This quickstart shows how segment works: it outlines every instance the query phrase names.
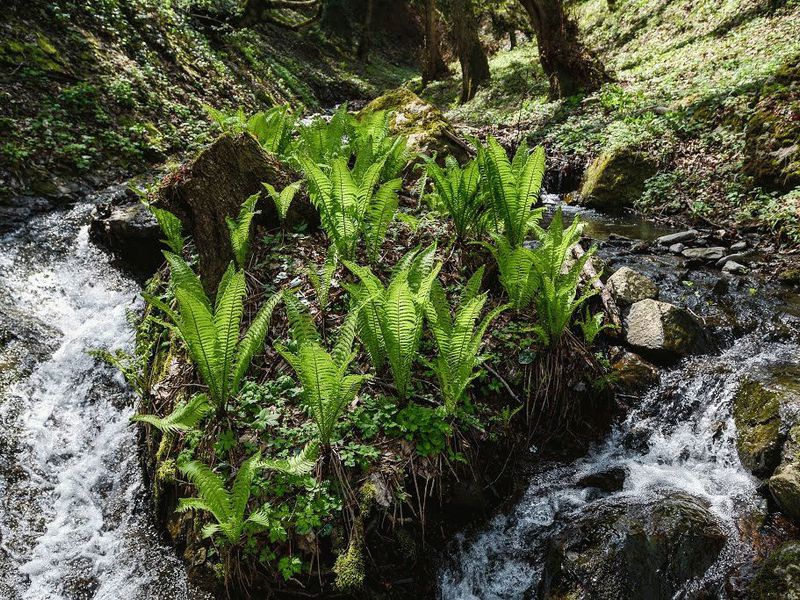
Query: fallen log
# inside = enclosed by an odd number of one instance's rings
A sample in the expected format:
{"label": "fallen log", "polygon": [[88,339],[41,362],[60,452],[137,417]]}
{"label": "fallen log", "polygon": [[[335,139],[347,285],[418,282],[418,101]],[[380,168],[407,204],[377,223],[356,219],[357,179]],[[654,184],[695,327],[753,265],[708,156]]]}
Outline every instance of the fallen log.
{"label": "fallen log", "polygon": [[[609,289],[600,279],[590,257],[584,264],[583,269],[583,276],[598,291],[606,313],[609,322],[615,327],[618,332],[622,330],[622,324],[619,309]],[[576,260],[581,259],[585,253],[580,244],[576,243],[572,248],[571,252]]]}

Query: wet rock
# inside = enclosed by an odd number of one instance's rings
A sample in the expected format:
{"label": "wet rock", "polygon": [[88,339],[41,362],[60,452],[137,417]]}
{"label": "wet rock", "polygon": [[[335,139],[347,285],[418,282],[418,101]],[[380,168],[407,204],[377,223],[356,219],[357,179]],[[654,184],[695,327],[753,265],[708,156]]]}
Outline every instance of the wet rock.
{"label": "wet rock", "polygon": [[622,491],[627,474],[626,470],[622,467],[614,467],[606,470],[586,475],[580,478],[576,483],[577,486],[583,488],[596,488],[607,492]]}
{"label": "wet rock", "polygon": [[646,299],[632,305],[625,322],[625,331],[627,343],[657,360],[668,362],[690,354],[706,350],[708,345],[704,330],[698,321],[687,311],[671,304],[650,299]]}
{"label": "wet rock", "polygon": [[450,123],[440,110],[422,99],[409,89],[400,87],[387,93],[371,102],[359,112],[359,116],[378,111],[389,111],[393,113],[390,123],[391,133],[398,135],[404,135],[408,137],[409,146],[414,152],[430,155],[435,152],[438,156],[453,155],[459,160],[466,160],[469,156],[467,143],[460,138]]}
{"label": "wet rock", "polygon": [[693,229],[662,236],[656,239],[656,243],[663,246],[670,246],[674,244],[686,242],[694,240],[698,235],[698,231]]}
{"label": "wet rock", "polygon": [[728,254],[724,256],[715,263],[715,267],[720,268],[724,267],[727,262],[732,261],[742,263],[748,261],[748,255],[743,253],[734,253],[732,254]]}
{"label": "wet rock", "polygon": [[655,366],[644,360],[638,355],[632,352],[624,351],[620,357],[612,363],[612,367],[615,383],[626,391],[635,393],[644,391],[656,384],[659,380],[659,371]]}
{"label": "wet rock", "polygon": [[769,480],[769,489],[770,493],[784,514],[796,520],[800,521],[800,462],[793,462],[782,464],[773,476]]}
{"label": "wet rock", "polygon": [[617,302],[621,304],[631,304],[646,299],[653,299],[658,297],[658,288],[654,282],[648,277],[628,267],[622,267],[609,277],[607,283],[612,294]]}
{"label": "wet rock", "polygon": [[741,252],[747,249],[748,245],[746,241],[742,241],[734,243],[730,246],[729,250],[733,252]]}
{"label": "wet rock", "polygon": [[676,243],[669,246],[669,251],[673,254],[677,255],[681,255],[684,249],[686,248],[684,244],[679,242],[680,243]]}
{"label": "wet rock", "polygon": [[[163,179],[158,194],[158,205],[169,210],[178,216],[195,242],[199,256],[199,269],[204,285],[209,291],[215,289],[232,256],[226,219],[237,215],[244,200],[256,193],[263,195],[257,207],[261,212],[256,221],[268,228],[279,227],[280,221],[274,204],[267,196],[261,182],[271,183],[278,191],[300,177],[261,148],[257,140],[248,133],[236,135],[222,135],[194,159]],[[291,206],[284,224],[290,227],[302,221],[315,223],[319,218],[307,198],[298,195]]]}
{"label": "wet rock", "polygon": [[707,248],[690,248],[683,250],[682,255],[687,259],[692,260],[710,262],[715,262],[722,258],[725,254],[726,249],[723,247],[711,247]]}
{"label": "wet rock", "polygon": [[93,212],[90,227],[90,236],[93,241],[109,250],[130,270],[141,277],[152,275],[164,259],[161,254],[159,241],[162,236],[158,225],[151,213],[143,204],[137,202],[119,206],[108,204],[98,206]]}
{"label": "wet rock", "polygon": [[770,389],[762,382],[748,380],[741,384],[734,397],[733,414],[737,429],[737,450],[743,465],[758,477],[769,477],[781,461],[781,451],[785,436],[781,431],[781,401],[779,393],[775,389]]}
{"label": "wet rock", "polygon": [[638,499],[612,499],[592,505],[553,537],[547,548],[539,596],[543,598],[601,598],[605,600],[641,598],[671,598],[689,581],[701,577],[716,560],[726,541],[726,534],[704,502],[687,494],[675,492],[658,498]]}
{"label": "wet rock", "polygon": [[744,275],[748,273],[749,269],[745,266],[740,263],[736,262],[732,260],[728,260],[722,268],[723,272],[738,275]]}
{"label": "wet rock", "polygon": [[764,561],[750,585],[747,596],[751,600],[800,600],[800,541],[791,541],[783,544],[771,553]]}
{"label": "wet rock", "polygon": [[581,188],[581,194],[584,204],[589,207],[608,212],[618,212],[633,205],[643,192],[645,181],[657,173],[658,163],[649,155],[631,148],[624,147],[605,151],[593,161],[587,170]]}
{"label": "wet rock", "polygon": [[800,268],[795,268],[793,267],[782,270],[778,275],[778,280],[782,283],[789,285],[800,285]]}

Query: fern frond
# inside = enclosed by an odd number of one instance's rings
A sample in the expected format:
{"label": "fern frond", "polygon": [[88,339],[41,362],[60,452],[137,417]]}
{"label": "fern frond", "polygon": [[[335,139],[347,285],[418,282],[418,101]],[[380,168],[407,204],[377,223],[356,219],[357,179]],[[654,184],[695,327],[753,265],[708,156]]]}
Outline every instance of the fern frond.
{"label": "fern frond", "polygon": [[148,206],[149,209],[156,219],[166,239],[164,241],[175,255],[181,255],[186,241],[182,233],[182,224],[178,217],[169,211],[152,206]]}
{"label": "fern frond", "polygon": [[162,417],[151,415],[139,414],[131,417],[131,421],[148,423],[164,433],[176,433],[192,429],[210,413],[213,409],[206,394],[196,394],[186,402],[178,403],[169,415]]}
{"label": "fern frond", "polygon": [[310,442],[297,454],[287,459],[262,459],[259,464],[260,468],[276,471],[290,475],[298,476],[307,475],[312,473],[319,457],[319,448],[318,444],[314,442]]}

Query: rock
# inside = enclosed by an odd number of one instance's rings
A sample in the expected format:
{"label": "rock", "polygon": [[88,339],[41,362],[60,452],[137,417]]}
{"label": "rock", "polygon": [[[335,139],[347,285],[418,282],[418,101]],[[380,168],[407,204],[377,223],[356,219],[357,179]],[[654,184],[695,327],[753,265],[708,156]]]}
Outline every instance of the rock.
{"label": "rock", "polygon": [[800,521],[800,462],[793,462],[781,465],[774,475],[769,480],[769,490],[772,496],[784,514],[796,520]]}
{"label": "rock", "polygon": [[[232,256],[225,217],[236,217],[244,200],[257,192],[262,195],[257,207],[261,211],[256,221],[269,228],[279,227],[280,222],[274,203],[266,194],[261,182],[271,183],[278,191],[300,177],[262,149],[254,137],[247,133],[236,135],[224,134],[192,160],[164,178],[158,191],[158,205],[169,210],[178,216],[193,239],[198,250],[200,275],[207,290],[214,291]],[[319,220],[316,212],[306,197],[297,195],[284,222],[289,227],[301,221],[315,223]]]}
{"label": "rock", "polygon": [[688,311],[671,304],[650,299],[646,299],[633,304],[625,321],[626,340],[628,344],[643,351],[655,358],[668,362],[692,353],[704,351],[707,347],[707,340],[701,325]]}
{"label": "rock", "polygon": [[733,415],[737,430],[737,450],[743,465],[757,477],[769,477],[780,463],[781,451],[785,436],[781,431],[780,398],[778,392],[759,381],[747,380],[740,385],[734,397],[733,406]]}
{"label": "rock", "polygon": [[790,541],[783,544],[773,551],[764,561],[750,585],[747,596],[748,600],[800,600],[800,541]]}
{"label": "rock", "polygon": [[94,209],[90,226],[90,236],[93,241],[109,250],[128,268],[135,274],[144,278],[152,275],[163,261],[159,241],[162,236],[158,225],[151,213],[142,203],[137,203],[118,206],[108,204],[100,205]]}
{"label": "rock", "polygon": [[690,248],[686,249],[681,253],[684,257],[690,260],[704,261],[707,262],[717,261],[723,257],[725,253],[725,247],[710,247],[708,248]]}
{"label": "rock", "polygon": [[693,240],[697,237],[698,231],[693,229],[662,236],[656,239],[656,243],[663,246],[670,246],[677,243],[686,242]]}
{"label": "rock", "polygon": [[743,253],[732,253],[724,256],[715,263],[715,267],[720,268],[724,267],[727,262],[732,261],[742,263],[748,261],[748,255]]}
{"label": "rock", "polygon": [[434,153],[441,157],[452,155],[460,161],[469,159],[468,144],[460,138],[450,123],[440,110],[422,99],[409,89],[401,87],[382,95],[371,102],[358,113],[359,117],[377,111],[389,111],[393,113],[390,124],[392,134],[407,136],[410,149],[417,153],[430,155]]}
{"label": "rock", "polygon": [[605,151],[592,162],[585,174],[581,189],[581,194],[584,205],[606,212],[617,212],[633,206],[634,202],[643,194],[645,181],[657,173],[658,163],[649,155],[631,148],[624,147]]}
{"label": "rock", "polygon": [[778,275],[778,280],[782,283],[789,285],[800,285],[800,268],[791,267],[782,270]]}
{"label": "rock", "polygon": [[612,363],[612,367],[615,383],[626,391],[636,393],[644,391],[656,384],[659,380],[659,371],[655,366],[644,360],[638,355],[632,352],[624,351],[621,357]]}
{"label": "rock", "polygon": [[685,245],[684,244],[679,242],[680,243],[676,243],[669,246],[669,251],[673,254],[677,255],[681,255],[684,249],[685,249]]}
{"label": "rock", "polygon": [[569,522],[551,539],[545,554],[545,561],[538,598],[601,598],[605,600],[640,598],[672,598],[691,580],[701,578],[718,557],[726,542],[726,534],[704,502],[685,493],[675,492],[647,499],[615,498],[593,504]]}
{"label": "rock", "polygon": [[622,467],[614,467],[606,470],[586,475],[580,478],[576,483],[577,487],[585,488],[590,487],[599,489],[607,492],[622,491],[627,474],[626,470]]}
{"label": "rock", "polygon": [[748,245],[746,241],[742,241],[734,243],[730,246],[729,250],[733,252],[741,252],[747,249]]}
{"label": "rock", "polygon": [[628,267],[622,267],[609,277],[607,284],[616,301],[621,304],[632,304],[641,300],[657,298],[658,294],[658,288],[654,282],[648,277]]}
{"label": "rock", "polygon": [[745,129],[745,156],[744,167],[745,173],[753,178],[754,184],[769,190],[787,192],[800,184],[800,63],[795,59],[786,64],[777,71],[773,78],[764,84],[758,94],[759,102],[755,107]]}
{"label": "rock", "polygon": [[723,272],[738,275],[744,275],[748,273],[749,269],[745,266],[737,262],[731,260],[726,262],[722,268]]}

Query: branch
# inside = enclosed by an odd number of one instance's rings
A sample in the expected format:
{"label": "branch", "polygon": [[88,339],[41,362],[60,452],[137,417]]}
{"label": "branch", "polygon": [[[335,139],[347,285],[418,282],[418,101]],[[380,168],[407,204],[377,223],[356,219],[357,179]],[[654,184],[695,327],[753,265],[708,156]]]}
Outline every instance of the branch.
{"label": "branch", "polygon": [[[620,312],[612,295],[607,287],[601,282],[590,258],[585,263],[583,269],[583,273],[587,280],[591,281],[593,287],[599,291],[599,294],[610,322],[616,327],[618,331],[621,331],[621,323]],[[572,252],[575,258],[579,260],[585,253],[578,242],[572,248]]]}

